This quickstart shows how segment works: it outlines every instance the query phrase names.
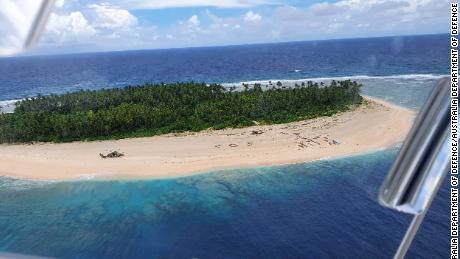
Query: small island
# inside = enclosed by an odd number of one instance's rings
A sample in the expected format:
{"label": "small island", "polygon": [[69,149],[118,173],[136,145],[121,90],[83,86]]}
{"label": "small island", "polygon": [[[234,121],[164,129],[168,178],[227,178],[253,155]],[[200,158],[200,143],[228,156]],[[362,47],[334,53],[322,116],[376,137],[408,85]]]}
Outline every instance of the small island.
{"label": "small island", "polygon": [[[309,82],[291,87],[286,87],[280,82],[266,86],[256,84],[230,88],[217,84],[194,83],[150,84],[120,88],[85,91],[56,95],[34,97],[17,102],[13,113],[0,114],[0,165],[0,176],[33,179],[80,179],[93,178],[116,179],[155,178],[184,176],[216,169],[295,163],[346,155],[388,147],[402,141],[411,125],[414,112],[379,100],[360,96],[361,84],[348,80],[328,84]],[[115,159],[105,159],[113,156],[104,154],[121,154]]]}

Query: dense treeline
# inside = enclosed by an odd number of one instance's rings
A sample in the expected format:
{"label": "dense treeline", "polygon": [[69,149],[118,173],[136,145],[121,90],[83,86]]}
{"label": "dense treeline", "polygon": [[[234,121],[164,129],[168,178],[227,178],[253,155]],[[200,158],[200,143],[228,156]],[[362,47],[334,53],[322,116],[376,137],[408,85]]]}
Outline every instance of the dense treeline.
{"label": "dense treeline", "polygon": [[14,113],[0,115],[0,143],[27,142],[34,141],[55,142],[147,136],[172,132],[197,131],[209,128],[220,129],[228,127],[240,127],[252,125],[256,122],[264,124],[283,123],[308,118],[331,115],[340,111],[345,111],[352,105],[361,103],[360,84],[348,80],[337,82],[333,81],[330,85],[325,86],[310,82],[305,85],[289,88],[275,87],[265,90],[258,84],[241,91],[235,91],[216,84],[208,85],[201,83],[185,83],[132,86],[122,88],[75,92],[59,95],[41,96],[24,100],[18,103]]}

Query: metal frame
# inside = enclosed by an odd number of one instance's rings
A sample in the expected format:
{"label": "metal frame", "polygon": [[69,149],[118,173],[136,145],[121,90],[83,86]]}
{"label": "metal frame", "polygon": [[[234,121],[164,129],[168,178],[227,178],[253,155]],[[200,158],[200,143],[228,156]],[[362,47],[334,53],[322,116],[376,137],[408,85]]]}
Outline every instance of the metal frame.
{"label": "metal frame", "polygon": [[402,241],[394,258],[403,258],[408,250],[412,241],[443,181],[450,167],[450,155],[449,151],[450,141],[449,135],[450,131],[450,81],[447,77],[440,81],[423,107],[414,124],[392,168],[386,178],[381,188],[379,195],[379,202],[384,206],[403,212],[415,215]]}
{"label": "metal frame", "polygon": [[23,46],[24,49],[30,48],[36,44],[40,38],[44,30],[50,15],[55,5],[55,0],[42,0],[42,3],[38,12],[35,17]]}

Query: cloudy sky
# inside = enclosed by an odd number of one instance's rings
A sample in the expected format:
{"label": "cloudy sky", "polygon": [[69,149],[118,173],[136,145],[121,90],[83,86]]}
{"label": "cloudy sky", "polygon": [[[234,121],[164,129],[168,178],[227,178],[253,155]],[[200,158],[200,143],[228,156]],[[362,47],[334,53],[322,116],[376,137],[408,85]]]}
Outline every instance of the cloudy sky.
{"label": "cloudy sky", "polygon": [[447,33],[449,29],[449,0],[343,0],[339,1],[327,0],[117,0],[109,1],[87,0],[57,0],[57,6],[50,19],[48,26],[37,51],[47,53],[59,53],[89,51],[102,51],[136,49],[225,45],[342,38],[441,33]]}

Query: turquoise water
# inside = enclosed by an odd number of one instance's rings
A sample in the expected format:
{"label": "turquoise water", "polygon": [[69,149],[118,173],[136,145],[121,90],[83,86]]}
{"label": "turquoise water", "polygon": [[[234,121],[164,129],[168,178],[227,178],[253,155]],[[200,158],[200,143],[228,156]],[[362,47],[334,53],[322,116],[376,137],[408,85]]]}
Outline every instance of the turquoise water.
{"label": "turquoise water", "polygon": [[[409,222],[409,216],[380,207],[376,200],[378,189],[396,154],[396,148],[384,151],[339,159],[285,166],[215,172],[186,178],[150,181],[68,182],[51,183],[19,181],[1,178],[0,231],[0,251],[69,258],[318,258],[391,258]],[[432,258],[448,255],[449,241],[447,188],[435,203],[410,253],[411,258]]]}

